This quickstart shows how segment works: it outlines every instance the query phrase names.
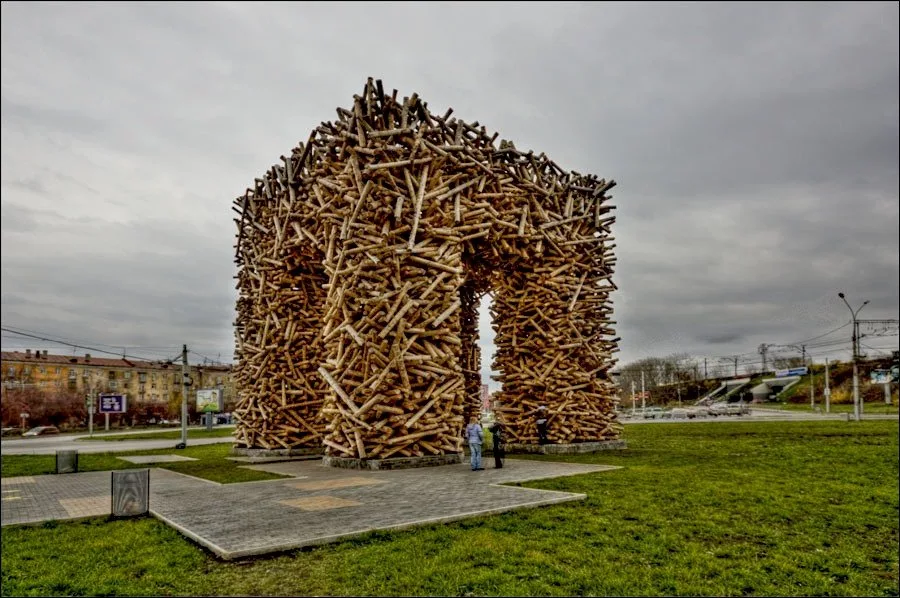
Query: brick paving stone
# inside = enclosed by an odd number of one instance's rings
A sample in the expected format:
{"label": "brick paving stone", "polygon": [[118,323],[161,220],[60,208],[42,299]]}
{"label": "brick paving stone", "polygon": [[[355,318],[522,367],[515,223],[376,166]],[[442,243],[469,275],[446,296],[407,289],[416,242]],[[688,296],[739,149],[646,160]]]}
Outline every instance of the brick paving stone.
{"label": "brick paving stone", "polygon": [[139,456],[123,457],[119,457],[120,459],[137,464],[163,463],[168,462],[176,462],[197,461],[197,459],[178,455],[137,455]]}
{"label": "brick paving stone", "polygon": [[[378,471],[350,470],[322,466],[321,461],[294,461],[245,466],[292,477],[284,479],[225,485],[162,469],[151,469],[150,513],[223,558],[232,559],[336,541],[375,530],[399,529],[581,499],[585,495],[508,486],[503,484],[608,471],[617,467],[515,459],[506,459],[506,467],[473,472],[467,463],[415,469]],[[109,513],[110,472],[33,476],[30,483],[21,478],[2,478],[2,526],[98,514],[102,496],[105,513]]]}

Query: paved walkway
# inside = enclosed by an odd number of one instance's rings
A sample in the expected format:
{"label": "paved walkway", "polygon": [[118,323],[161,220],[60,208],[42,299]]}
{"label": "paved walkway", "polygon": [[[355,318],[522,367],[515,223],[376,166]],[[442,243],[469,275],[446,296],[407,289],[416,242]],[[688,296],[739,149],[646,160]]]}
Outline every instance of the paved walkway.
{"label": "paved walkway", "polygon": [[[4,440],[0,441],[0,452],[5,455],[53,455],[58,450],[78,450],[80,454],[93,453],[118,452],[173,448],[181,440],[177,439],[104,441],[77,440],[85,436],[49,436],[29,438]],[[225,437],[188,439],[188,446],[235,442],[232,436]]]}
{"label": "paved walkway", "polygon": [[[493,469],[489,462],[485,471],[472,472],[467,464],[393,471],[355,471],[322,466],[320,461],[298,461],[253,465],[248,468],[293,476],[285,479],[223,485],[159,468],[151,469],[150,513],[223,558],[232,559],[326,543],[376,530],[391,530],[582,499],[586,495],[499,485],[505,483],[608,471],[617,467],[515,459],[507,459],[504,469]],[[2,526],[110,514],[110,472],[88,473],[11,478],[0,479],[2,490]]]}

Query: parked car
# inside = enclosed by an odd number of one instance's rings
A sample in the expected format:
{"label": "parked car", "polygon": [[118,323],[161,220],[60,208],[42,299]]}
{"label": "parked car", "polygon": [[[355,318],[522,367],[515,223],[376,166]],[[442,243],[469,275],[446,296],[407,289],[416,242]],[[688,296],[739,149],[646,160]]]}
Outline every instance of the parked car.
{"label": "parked car", "polygon": [[21,434],[20,428],[14,427],[3,427],[0,435],[4,436],[12,436]]}
{"label": "parked car", "polygon": [[693,409],[681,408],[673,408],[671,415],[673,419],[692,419],[697,416],[697,412]]}
{"label": "parked car", "polygon": [[26,431],[23,435],[23,437],[30,437],[46,435],[58,434],[60,433],[59,429],[55,426],[38,426]]}
{"label": "parked car", "polygon": [[663,408],[659,407],[648,407],[643,410],[643,419],[654,419],[666,417],[667,413]]}
{"label": "parked car", "polygon": [[735,415],[740,416],[749,413],[749,409],[744,403],[716,403],[711,405],[709,409],[710,415],[716,416],[723,415]]}

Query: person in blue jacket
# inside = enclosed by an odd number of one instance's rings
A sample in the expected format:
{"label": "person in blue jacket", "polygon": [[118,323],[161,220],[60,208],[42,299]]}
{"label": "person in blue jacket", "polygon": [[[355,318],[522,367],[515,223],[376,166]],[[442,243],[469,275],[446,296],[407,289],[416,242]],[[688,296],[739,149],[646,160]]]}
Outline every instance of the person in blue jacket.
{"label": "person in blue jacket", "polygon": [[471,463],[472,471],[476,471],[485,469],[481,465],[483,439],[484,435],[478,416],[473,416],[465,431],[467,440],[469,444],[471,456]]}

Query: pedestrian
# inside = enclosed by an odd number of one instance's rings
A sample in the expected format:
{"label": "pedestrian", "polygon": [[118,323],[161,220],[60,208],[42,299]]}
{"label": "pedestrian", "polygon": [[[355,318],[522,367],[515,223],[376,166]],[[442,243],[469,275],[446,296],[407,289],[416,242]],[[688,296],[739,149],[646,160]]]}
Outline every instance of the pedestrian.
{"label": "pedestrian", "polygon": [[538,409],[536,424],[539,444],[543,445],[548,443],[547,434],[547,407],[541,404]]}
{"label": "pedestrian", "polygon": [[503,460],[505,456],[505,445],[502,424],[499,422],[495,421],[495,423],[489,428],[492,434],[492,442],[495,464],[495,468],[499,469],[503,467]]}
{"label": "pedestrian", "polygon": [[483,431],[479,421],[479,416],[472,416],[469,424],[466,428],[466,437],[468,441],[470,449],[471,463],[472,471],[483,470],[481,459],[482,455]]}

